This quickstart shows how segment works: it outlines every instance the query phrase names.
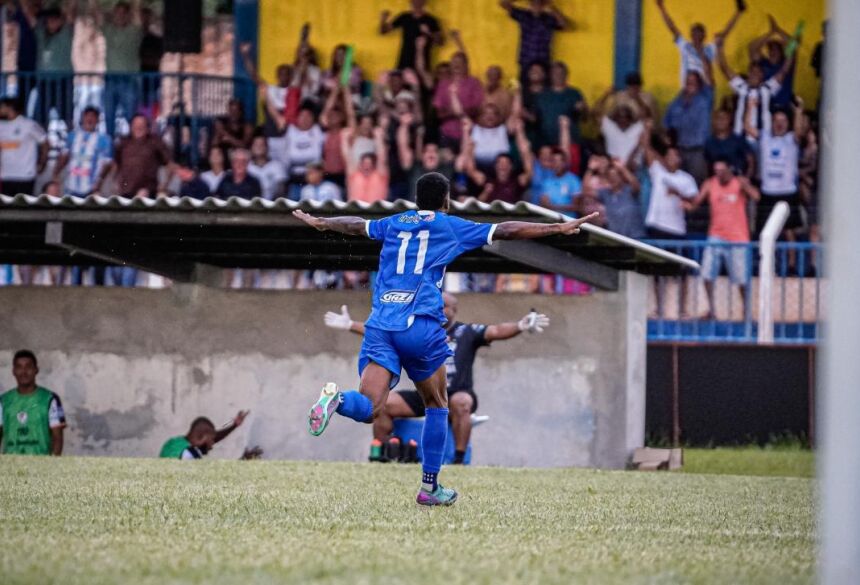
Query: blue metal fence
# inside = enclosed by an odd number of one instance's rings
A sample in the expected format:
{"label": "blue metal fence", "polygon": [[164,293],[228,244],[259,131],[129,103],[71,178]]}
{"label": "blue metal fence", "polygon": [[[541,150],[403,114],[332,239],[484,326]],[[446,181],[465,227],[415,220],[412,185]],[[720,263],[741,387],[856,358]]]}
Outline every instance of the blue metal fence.
{"label": "blue metal fence", "polygon": [[256,120],[256,86],[250,79],[179,73],[150,73],[128,74],[39,72],[35,73],[0,73],[0,95],[20,98],[28,116],[37,120],[46,128],[52,123],[63,122],[69,129],[75,126],[86,106],[97,106],[103,113],[103,129],[111,135],[126,133],[128,120],[136,113],[142,113],[152,120],[159,120],[162,133],[169,129],[174,131],[173,144],[178,154],[184,149],[195,164],[203,153],[190,145],[209,143],[206,139],[211,133],[214,119],[226,113],[229,99],[235,97],[242,102],[247,117],[253,124]]}
{"label": "blue metal fence", "polygon": [[[695,260],[703,267],[700,273],[682,278],[656,278],[652,295],[647,337],[653,341],[707,342],[756,342],[758,338],[758,322],[760,302],[759,277],[760,249],[758,243],[734,244],[699,241],[649,241],[656,246]],[[774,342],[780,344],[815,343],[819,338],[825,280],[821,274],[824,258],[824,247],[818,243],[800,243],[778,242],[776,246],[775,276],[771,299],[774,321]]]}

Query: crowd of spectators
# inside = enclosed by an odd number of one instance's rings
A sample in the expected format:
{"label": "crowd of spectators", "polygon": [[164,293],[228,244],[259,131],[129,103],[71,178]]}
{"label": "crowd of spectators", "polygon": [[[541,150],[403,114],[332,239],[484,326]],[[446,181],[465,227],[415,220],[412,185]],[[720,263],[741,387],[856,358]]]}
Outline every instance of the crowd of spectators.
{"label": "crowd of spectators", "polygon": [[[661,0],[654,0],[681,55],[680,91],[663,112],[638,71],[628,73],[624,87],[609,87],[593,106],[569,80],[569,63],[553,58],[553,36],[575,30],[575,23],[550,0],[500,1],[500,7],[521,29],[516,71],[506,71],[496,64],[479,73],[470,68],[469,45],[480,41],[443,27],[421,0],[411,0],[409,9],[397,15],[381,13],[378,34],[401,33],[401,45],[390,70],[369,81],[349,46],[338,45],[326,64],[313,46],[310,24],[302,27],[294,59],[277,66],[270,80],[256,68],[251,44],[239,47],[246,71],[258,85],[264,121],[256,127],[240,100],[232,100],[214,124],[201,161],[171,150],[153,129],[138,91],[119,80],[106,89],[105,113],[94,107],[85,108],[64,140],[54,146],[42,128],[50,102],[35,109],[35,121],[24,117],[20,99],[5,99],[0,110],[3,192],[35,193],[37,178],[54,153],[50,182],[38,191],[76,196],[98,193],[140,197],[170,196],[355,201],[414,200],[417,177],[435,170],[451,178],[454,198],[515,203],[523,200],[571,215],[600,210],[599,225],[629,237],[672,240],[704,235],[722,242],[748,242],[778,201],[788,201],[792,211],[784,236],[792,240],[800,232],[817,241],[817,118],[792,91],[799,36],[786,32],[772,15],[767,30],[748,45],[749,66],[743,75],[731,69],[723,47],[747,6],[740,0],[725,27],[709,41],[703,24],[693,23],[687,39]],[[68,74],[71,27],[78,5],[36,12],[39,1],[14,0],[12,9],[21,27],[18,68]],[[107,44],[107,72],[138,72],[158,61],[152,15],[135,3],[118,2],[102,29]],[[717,102],[714,89],[718,73],[726,78],[734,94]],[[447,61],[435,61],[435,47],[452,42],[457,50]],[[120,136],[115,124],[117,108],[129,120],[129,135]],[[709,270],[719,272],[721,260],[733,264],[728,255],[711,255]],[[824,43],[814,51],[812,67],[821,75]]]}

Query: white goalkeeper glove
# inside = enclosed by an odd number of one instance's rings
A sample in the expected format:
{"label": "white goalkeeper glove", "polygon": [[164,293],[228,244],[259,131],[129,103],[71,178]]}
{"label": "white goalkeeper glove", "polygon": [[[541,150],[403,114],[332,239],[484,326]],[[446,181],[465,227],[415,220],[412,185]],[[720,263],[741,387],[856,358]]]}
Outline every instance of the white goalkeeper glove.
{"label": "white goalkeeper glove", "polygon": [[324,315],[324,321],[326,326],[334,329],[345,330],[350,330],[353,322],[349,313],[346,305],[342,305],[340,314],[330,311]]}
{"label": "white goalkeeper glove", "polygon": [[548,327],[550,323],[549,317],[543,314],[532,311],[521,319],[518,323],[518,327],[521,332],[536,333],[542,333],[546,327]]}

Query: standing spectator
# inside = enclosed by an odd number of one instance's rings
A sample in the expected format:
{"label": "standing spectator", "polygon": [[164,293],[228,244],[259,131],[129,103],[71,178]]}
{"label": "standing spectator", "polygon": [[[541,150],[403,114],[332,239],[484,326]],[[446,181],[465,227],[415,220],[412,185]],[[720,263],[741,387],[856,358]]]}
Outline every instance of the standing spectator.
{"label": "standing spectator", "polygon": [[568,72],[567,66],[562,61],[555,61],[550,68],[550,86],[537,96],[536,103],[536,111],[539,123],[538,145],[557,145],[559,136],[559,117],[564,116],[570,119],[571,123],[569,128],[570,140],[576,144],[580,138],[579,121],[587,115],[587,106],[583,94],[576,88],[569,86],[567,82]]}
{"label": "standing spectator", "polygon": [[347,201],[362,201],[370,203],[385,200],[388,194],[389,176],[389,169],[387,159],[387,147],[385,143],[385,131],[380,127],[374,128],[375,152],[363,154],[357,164],[349,157],[349,142],[352,131],[348,129],[342,132],[342,150],[347,166]]}
{"label": "standing spectator", "polygon": [[736,173],[751,179],[754,175],[755,163],[755,156],[748,142],[741,136],[732,132],[732,111],[721,109],[714,113],[712,131],[705,144],[704,154],[709,168],[713,168],[714,163],[719,159],[725,159]]}
{"label": "standing spectator", "polygon": [[[125,197],[152,197],[165,192],[165,187],[169,182],[172,169],[172,165],[167,147],[159,137],[151,133],[148,120],[142,115],[135,115],[131,121],[130,135],[120,140],[116,147],[114,155],[114,165],[116,169],[116,187],[119,194]],[[168,167],[167,176],[163,182],[159,182],[159,171],[164,166]]]}
{"label": "standing spectator", "polygon": [[288,177],[288,198],[295,201],[299,199],[301,188],[305,181],[305,175],[306,165],[323,159],[323,149],[326,139],[326,135],[317,123],[313,109],[307,105],[303,105],[299,110],[295,123],[288,124],[284,118],[266,102],[270,113],[280,128],[286,128],[283,163]]}
{"label": "standing spectator", "polygon": [[720,36],[717,40],[718,62],[721,70],[737,96],[737,105],[735,113],[734,132],[741,135],[745,135],[748,140],[754,143],[756,139],[751,133],[745,131],[746,110],[751,103],[755,103],[755,110],[752,114],[752,126],[756,131],[756,136],[765,130],[770,130],[769,125],[772,118],[769,114],[773,96],[779,92],[785,77],[793,66],[794,56],[784,62],[781,70],[765,81],[765,72],[759,63],[750,63],[746,80],[737,74],[729,65],[726,58],[724,48],[724,38]]}
{"label": "standing spectator", "polygon": [[205,181],[209,189],[210,195],[214,195],[217,191],[219,185],[226,173],[226,156],[221,148],[214,146],[210,148],[208,159],[209,169],[201,174],[200,178]]}
{"label": "standing spectator", "polygon": [[[9,21],[14,21],[18,28],[18,42],[16,64],[16,71],[25,74],[36,71],[37,65],[37,42],[35,34],[35,23],[28,18],[29,14],[38,15],[42,9],[42,0],[14,0],[11,7],[7,5],[6,10],[12,10],[6,14]],[[19,89],[18,96],[25,98],[29,92],[28,90],[31,86],[30,80],[22,80],[18,82],[24,84],[23,91]]]}
{"label": "standing spectator", "polygon": [[710,245],[705,248],[702,261],[701,275],[705,283],[709,306],[705,319],[715,319],[714,284],[724,263],[728,272],[731,283],[739,286],[745,318],[748,314],[746,288],[750,279],[750,265],[747,245],[750,240],[749,222],[747,218],[747,208],[749,200],[758,201],[760,197],[759,191],[744,177],[736,177],[727,159],[718,159],[713,166],[714,175],[704,183],[698,196],[682,203],[686,210],[691,211],[706,201],[709,203],[710,219],[708,230],[708,242],[716,245]]}
{"label": "standing spectator", "polygon": [[341,95],[344,91],[343,87],[338,86],[330,92],[326,100],[325,106],[320,116],[320,122],[325,132],[325,137],[322,149],[322,162],[326,179],[333,182],[341,189],[345,187],[346,174],[346,164],[341,151],[341,139],[340,134],[344,128],[345,116],[343,109],[338,105]]}
{"label": "standing spectator", "polygon": [[293,74],[291,85],[299,87],[302,93],[302,100],[311,102],[316,106],[320,101],[322,85],[321,81],[322,75],[318,62],[316,50],[309,44],[310,24],[306,23],[302,26],[300,41],[297,48],[295,61],[292,70]]}
{"label": "standing spectator", "polygon": [[100,112],[95,106],[87,106],[82,113],[79,128],[69,133],[66,151],[60,155],[53,172],[53,181],[59,181],[64,169],[68,166],[68,173],[65,183],[64,193],[76,197],[85,197],[91,194],[101,192],[103,183],[111,169],[112,163],[112,142],[109,136],[98,131]]}
{"label": "standing spectator", "polygon": [[[198,417],[192,423],[187,435],[174,437],[165,442],[158,457],[183,460],[193,460],[200,459],[211,451],[215,444],[221,441],[242,425],[250,411],[239,411],[232,421],[222,429],[217,430],[211,420],[205,417]],[[257,446],[252,452],[257,456],[262,453]],[[241,459],[247,459],[252,450],[247,450]]]}
{"label": "standing spectator", "polygon": [[408,200],[415,201],[416,195],[416,186],[419,178],[429,172],[438,172],[451,180],[454,174],[454,167],[448,162],[443,161],[440,152],[439,145],[433,142],[424,142],[423,144],[420,158],[416,160],[414,145],[410,139],[409,128],[412,121],[412,114],[404,114],[401,118],[397,129],[396,138],[398,156],[401,168],[408,174]]}
{"label": "standing spectator", "polygon": [[548,66],[551,60],[551,49],[552,39],[555,31],[572,28],[572,23],[554,4],[551,0],[529,0],[528,8],[515,7],[514,0],[501,0],[500,6],[507,11],[509,16],[520,25],[520,38],[518,54],[518,62],[520,69],[520,78],[524,86],[527,82],[527,70],[533,63],[540,63]]}
{"label": "standing spectator", "polygon": [[397,28],[402,29],[402,41],[396,68],[401,70],[411,68],[416,68],[416,41],[419,36],[427,37],[428,41],[421,48],[425,64],[430,64],[430,50],[433,45],[441,45],[445,41],[438,20],[425,10],[426,0],[410,0],[411,10],[408,12],[403,12],[396,16],[394,20],[390,20],[391,14],[388,10],[382,11],[380,19],[380,34],[384,35]]}
{"label": "standing spectator", "polygon": [[540,205],[564,213],[570,213],[575,211],[574,202],[574,197],[582,191],[582,184],[579,178],[569,171],[568,155],[562,148],[554,147],[552,153],[553,175],[545,180],[541,187]]}
{"label": "standing spectator", "polygon": [[[759,155],[761,170],[761,198],[757,212],[757,233],[760,233],[774,208],[781,201],[785,201],[791,210],[784,227],[783,235],[789,241],[795,241],[794,230],[801,226],[799,184],[799,165],[800,159],[799,138],[792,130],[788,113],[784,110],[778,110],[772,114],[772,122],[765,124],[760,132],[751,121],[751,113],[755,108],[755,104],[751,103],[745,118],[745,125],[747,133],[759,142],[760,151]],[[794,126],[802,127],[802,103],[794,108]],[[788,269],[794,272],[796,255],[791,250],[788,256]]]}
{"label": "standing spectator", "polygon": [[[752,40],[748,46],[749,62],[758,64],[763,70],[765,82],[782,71],[787,59],[786,54],[786,47],[791,40],[791,35],[781,28],[773,16],[769,14],[770,30],[763,35]],[[771,105],[775,107],[782,107],[790,105],[793,94],[794,70],[794,62],[793,59],[781,82],[779,91],[771,98]]]}
{"label": "standing spectator", "polygon": [[650,93],[643,90],[643,84],[640,72],[630,72],[625,78],[625,88],[615,93],[612,98],[612,103],[614,108],[619,108],[625,106],[629,108],[633,111],[635,120],[640,121],[649,118],[653,120],[656,125],[660,119],[658,115],[659,111],[658,105],[655,97]]}
{"label": "standing spectator", "polygon": [[300,201],[313,201],[317,202],[334,201],[343,201],[343,196],[339,187],[334,183],[324,179],[324,167],[322,163],[314,162],[306,166],[306,184],[301,188]]}
{"label": "standing spectator", "polygon": [[489,103],[482,107],[476,123],[472,123],[468,118],[464,118],[464,139],[469,138],[472,145],[472,154],[478,168],[483,171],[489,171],[496,164],[498,155],[503,154],[510,154],[511,144],[509,133],[513,133],[513,129],[519,119],[516,115],[507,120],[503,119],[497,107]]}
{"label": "standing spectator", "polygon": [[[684,240],[687,232],[683,200],[695,197],[698,193],[698,187],[693,176],[681,169],[682,159],[680,151],[674,146],[668,146],[662,155],[655,150],[651,143],[651,131],[650,124],[646,124],[646,131],[643,135],[643,145],[651,183],[651,193],[645,222],[648,238],[660,240]],[[656,286],[657,313],[661,318],[663,314],[666,279],[658,276]],[[679,311],[680,316],[686,315],[686,289],[685,280],[682,276],[680,280]]]}
{"label": "standing spectator", "polygon": [[5,98],[0,101],[0,178],[3,193],[10,195],[22,194],[33,195],[36,178],[46,166],[48,146],[45,132],[38,123],[22,115],[20,101],[16,98]]}
{"label": "standing spectator", "polygon": [[[339,44],[334,48],[331,59],[331,67],[322,73],[321,83],[326,94],[327,95],[341,87],[341,78],[348,47],[344,44]],[[351,99],[360,99],[362,90],[363,76],[362,69],[353,61],[350,71],[348,85],[348,94]]]}
{"label": "standing spectator", "polygon": [[128,121],[137,113],[138,80],[136,76],[141,70],[140,51],[145,31],[140,23],[140,0],[134,0],[134,6],[127,1],[123,0],[115,3],[109,22],[104,22],[101,9],[95,8],[92,15],[96,26],[102,30],[105,42],[105,115],[108,134],[114,135],[116,120],[121,117]]}
{"label": "standing spectator", "polygon": [[[694,23],[690,30],[690,41],[686,40],[670,16],[665,6],[665,0],[656,0],[657,5],[666,24],[673,36],[674,41],[680,52],[681,57],[680,81],[682,86],[686,85],[689,72],[697,72],[701,76],[707,76],[706,68],[712,64],[716,54],[716,44],[705,44],[706,36],[706,30],[704,25],[700,23]],[[729,34],[737,22],[742,12],[746,10],[745,0],[737,0],[737,9],[723,30],[716,35],[716,39],[723,38]]]}
{"label": "standing spectator", "polygon": [[500,66],[493,65],[487,68],[486,77],[485,92],[483,106],[494,105],[499,111],[502,119],[507,120],[512,111],[514,97],[508,89],[503,86],[504,73]]}
{"label": "standing spectator", "polygon": [[36,384],[36,377],[39,372],[37,359],[34,353],[28,350],[19,350],[14,354],[12,372],[17,384],[16,388],[11,389],[0,396],[0,439],[3,445],[2,454],[29,455],[62,455],[66,420],[60,398],[53,392]]}
{"label": "standing spectator", "polygon": [[[277,66],[275,74],[275,84],[269,83],[260,76],[251,56],[252,47],[251,43],[241,43],[240,51],[245,69],[249,76],[259,88],[259,93],[263,96],[265,117],[263,125],[263,133],[268,138],[270,155],[276,160],[282,160],[284,156],[283,150],[285,145],[284,132],[287,124],[295,123],[296,118],[301,100],[301,92],[300,83],[292,84],[293,73],[291,65],[284,63]],[[271,112],[276,112],[278,119],[283,119],[286,123],[281,125]]]}
{"label": "standing spectator", "polygon": [[239,148],[231,151],[230,156],[231,169],[220,182],[215,195],[221,199],[227,199],[233,197],[244,199],[251,199],[262,196],[262,188],[259,180],[248,171],[252,156],[248,150]]}
{"label": "standing spectator", "polygon": [[708,170],[703,148],[710,134],[711,114],[713,106],[714,94],[707,63],[704,80],[698,72],[692,71],[688,74],[684,88],[668,107],[664,119],[664,125],[673,137],[673,142],[681,153],[683,169],[692,175],[699,184],[707,177]]}
{"label": "standing spectator", "polygon": [[[796,126],[794,132],[798,137],[801,150],[801,157],[799,162],[800,196],[806,211],[809,232],[808,236],[810,242],[817,243],[821,241],[819,222],[818,183],[819,163],[819,147],[817,134],[808,114],[804,113],[801,118],[799,127]],[[817,253],[813,250],[809,269],[810,273],[814,276],[817,270]],[[802,100],[797,96],[798,106],[802,107]]]}
{"label": "standing spectator", "polygon": [[641,188],[640,183],[636,177],[622,161],[616,158],[612,160],[612,165],[607,173],[609,186],[598,191],[598,195],[605,208],[605,215],[608,229],[625,236],[636,239],[641,239],[645,237],[645,231],[640,204],[637,199]]}
{"label": "standing spectator", "polygon": [[227,115],[216,119],[212,143],[226,151],[233,148],[250,148],[253,137],[253,125],[246,118],[243,103],[237,98],[231,98],[228,103]]}
{"label": "standing spectator", "polygon": [[516,117],[516,122],[512,122],[516,137],[518,150],[522,158],[522,171],[517,174],[513,159],[507,151],[497,153],[490,173],[483,172],[475,157],[475,151],[476,145],[474,140],[466,139],[466,144],[463,149],[463,165],[468,176],[481,190],[478,199],[483,202],[501,201],[514,204],[522,200],[523,196],[531,181],[532,161],[531,149],[526,137],[524,127],[520,119]]}
{"label": "standing spectator", "polygon": [[523,110],[522,115],[526,123],[526,128],[527,136],[533,145],[538,144],[539,130],[538,124],[537,101],[538,96],[546,89],[547,67],[540,63],[534,63],[528,67],[526,83],[521,87],[520,92]]}
{"label": "standing spectator", "polygon": [[826,62],[827,56],[827,37],[828,21],[825,20],[822,24],[822,40],[816,44],[810,61],[810,65],[813,69],[817,78],[819,79],[819,88],[817,109],[820,111],[823,92],[826,85],[825,75],[827,70]]}
{"label": "standing spectator", "polygon": [[612,158],[619,158],[624,165],[631,165],[635,162],[633,155],[638,152],[642,134],[644,130],[644,125],[642,121],[637,121],[633,109],[626,104],[617,105],[607,113],[606,104],[613,95],[613,90],[611,87],[595,105],[593,112],[594,117],[599,123],[601,134],[604,140],[607,154]]}
{"label": "standing spectator", "polygon": [[278,161],[274,161],[269,158],[267,142],[265,136],[257,136],[252,140],[251,155],[251,162],[248,168],[248,173],[258,179],[261,185],[263,198],[269,200],[277,199],[283,196],[286,177],[283,165]]}
{"label": "standing spectator", "polygon": [[35,33],[37,52],[36,71],[41,74],[48,74],[39,79],[37,86],[38,99],[35,117],[41,124],[46,124],[51,109],[56,109],[59,117],[69,123],[72,117],[73,79],[73,68],[71,59],[74,24],[77,18],[78,0],[71,0],[65,14],[58,6],[41,11],[41,19],[35,9],[35,3],[21,4],[23,13]]}
{"label": "standing spectator", "polygon": [[440,146],[455,151],[459,149],[462,136],[462,127],[460,119],[463,116],[474,117],[478,114],[483,98],[483,91],[480,81],[469,74],[469,61],[458,32],[452,30],[452,37],[461,49],[451,57],[451,77],[440,81],[436,87],[433,103],[440,125]]}
{"label": "standing spectator", "polygon": [[149,7],[141,7],[139,11],[141,28],[143,32],[139,50],[140,71],[144,74],[142,78],[142,105],[150,117],[154,119],[158,116],[158,105],[160,85],[160,70],[164,49],[163,37],[157,34],[153,29],[155,18],[154,11]]}

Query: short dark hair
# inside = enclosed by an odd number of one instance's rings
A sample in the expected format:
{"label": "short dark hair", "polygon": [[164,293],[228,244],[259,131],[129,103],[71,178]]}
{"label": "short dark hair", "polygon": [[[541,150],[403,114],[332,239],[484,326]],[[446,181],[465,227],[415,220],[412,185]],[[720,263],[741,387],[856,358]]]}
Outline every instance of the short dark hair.
{"label": "short dark hair", "polygon": [[22,100],[18,97],[5,97],[0,100],[0,105],[6,106],[11,108],[18,114],[22,113],[23,109]]}
{"label": "short dark hair", "polygon": [[101,110],[97,107],[93,105],[89,105],[84,108],[81,115],[82,119],[84,117],[83,116],[91,113],[97,115],[95,116],[100,116],[101,114]]}
{"label": "short dark hair", "polygon": [[424,210],[435,211],[443,208],[450,191],[450,184],[448,179],[442,174],[435,172],[431,172],[423,175],[418,179],[416,186],[416,202],[420,210]]}
{"label": "short dark hair", "polygon": [[34,367],[38,367],[38,363],[37,359],[35,355],[31,350],[26,349],[22,349],[17,351],[14,355],[13,359],[13,363],[20,359],[30,359],[33,363]]}
{"label": "short dark hair", "polygon": [[214,431],[215,427],[213,422],[207,417],[200,416],[194,419],[190,426],[188,434],[190,435],[198,426],[205,425],[211,427]]}
{"label": "short dark hair", "polygon": [[714,159],[712,163],[712,166],[718,163],[722,163],[725,164],[730,167],[732,166],[730,159],[725,155],[719,155],[714,158]]}
{"label": "short dark hair", "polygon": [[634,71],[627,74],[625,78],[625,85],[630,86],[640,86],[643,84],[641,75],[638,71]]}
{"label": "short dark hair", "polygon": [[41,11],[40,16],[43,18],[63,18],[63,13],[59,6],[51,6]]}
{"label": "short dark hair", "polygon": [[376,153],[372,152],[367,152],[363,154],[362,154],[360,158],[361,162],[362,161],[366,158],[367,158],[371,159],[372,163],[375,167],[378,161],[378,157]]}

